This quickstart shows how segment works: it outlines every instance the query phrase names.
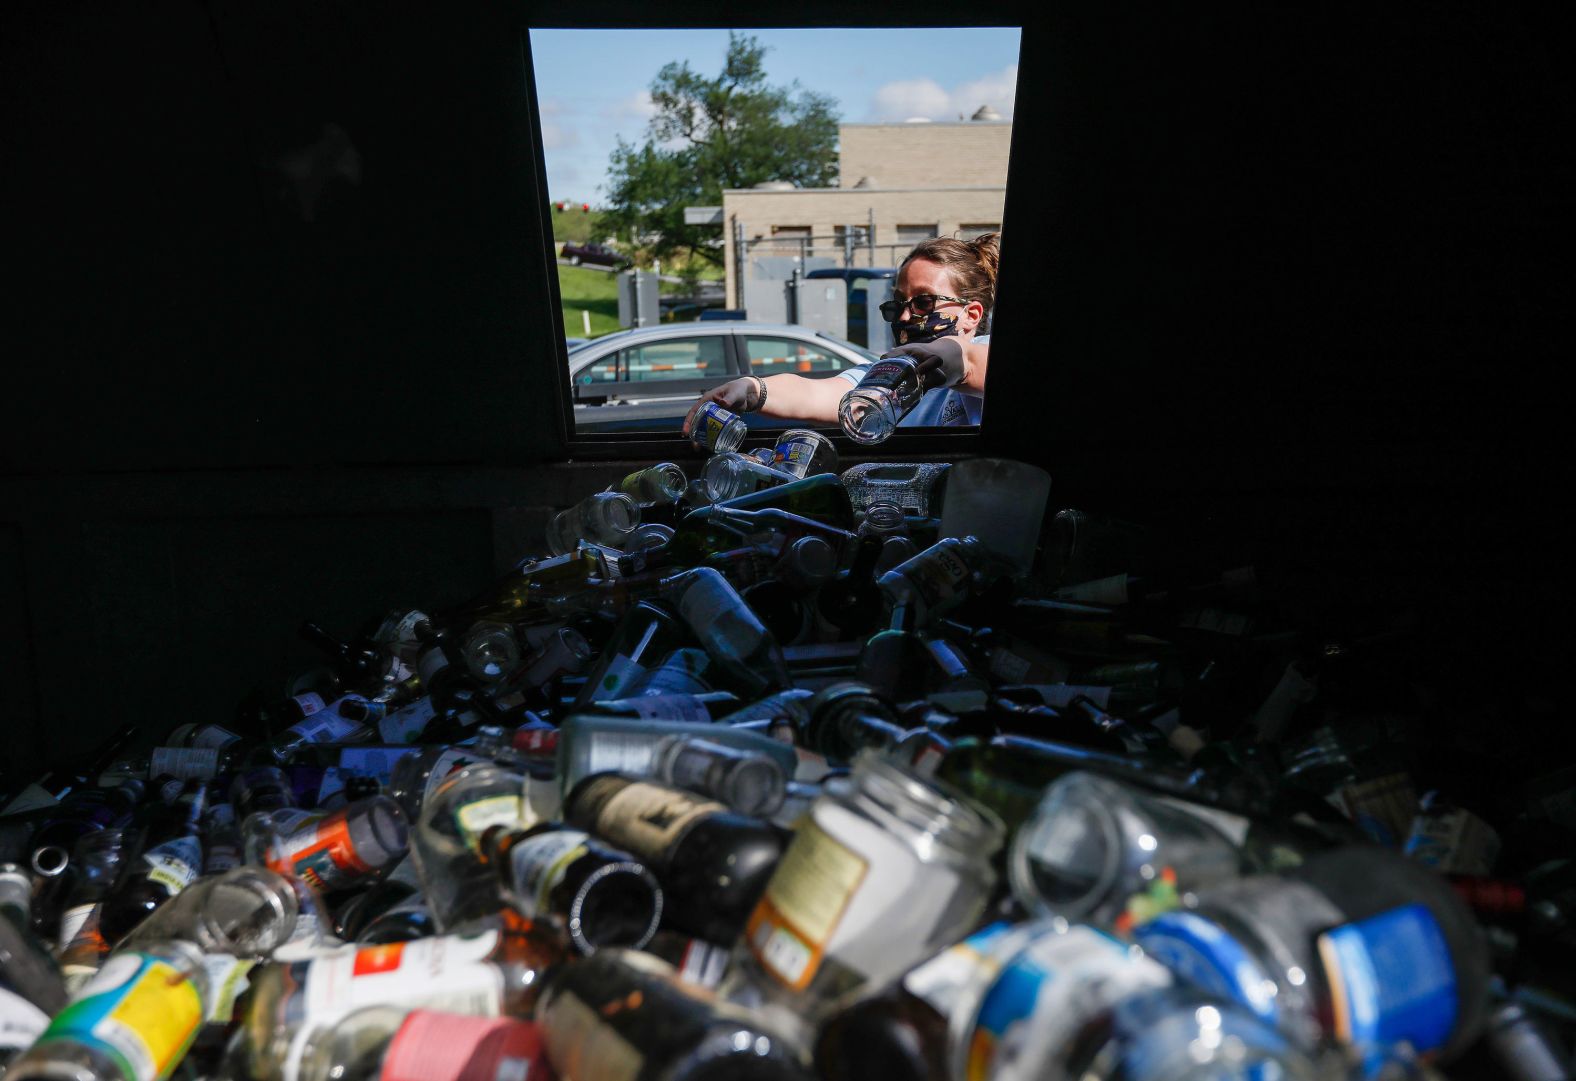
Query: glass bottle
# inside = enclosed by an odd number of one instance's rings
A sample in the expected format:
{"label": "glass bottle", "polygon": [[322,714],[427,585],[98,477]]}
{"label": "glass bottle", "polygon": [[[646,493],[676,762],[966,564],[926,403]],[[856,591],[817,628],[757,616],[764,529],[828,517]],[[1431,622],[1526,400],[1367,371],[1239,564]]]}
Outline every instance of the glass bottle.
{"label": "glass bottle", "polygon": [[906,353],[888,353],[867,366],[859,384],[843,396],[839,409],[839,423],[848,437],[861,444],[879,443],[890,437],[902,419],[910,413],[928,390],[957,385],[964,375],[961,345],[942,338],[932,346],[939,352],[945,348],[948,354],[945,363],[939,357],[919,359]]}
{"label": "glass bottle", "polygon": [[[662,715],[633,715],[620,717],[576,714],[566,718],[559,732],[557,776],[566,795],[583,779],[597,773],[615,772],[658,779],[658,751],[671,739],[701,739],[744,753],[768,757],[786,774],[791,774],[796,763],[793,747],[763,733],[749,729],[733,727],[688,715],[683,720],[671,720]],[[630,700],[661,702],[662,698]]]}
{"label": "glass bottle", "polygon": [[674,605],[682,619],[720,668],[741,691],[758,697],[793,685],[780,647],[734,589],[720,573],[710,567],[699,567],[664,580],[663,593]]}
{"label": "glass bottle", "polygon": [[916,623],[922,625],[961,604],[990,575],[1000,569],[1000,563],[977,537],[952,537],[943,539],[881,576],[876,584],[892,606],[906,609]]}
{"label": "glass bottle", "polygon": [[682,469],[676,463],[662,462],[628,475],[619,482],[618,490],[641,504],[677,502],[684,494],[688,481]]}
{"label": "glass bottle", "polygon": [[673,650],[686,645],[687,637],[677,617],[668,606],[659,602],[642,600],[636,603],[620,620],[611,638],[588,670],[585,682],[573,703],[578,708],[598,698],[622,698],[629,681],[641,670],[653,667]]}
{"label": "glass bottle", "polygon": [[257,966],[249,975],[251,986],[241,1007],[240,1031],[227,1064],[235,1077],[292,1077],[314,1035],[334,1028],[355,1011],[374,1006],[396,1005],[408,1009],[430,1009],[482,1017],[532,1017],[545,977],[570,956],[556,933],[527,925],[516,917],[459,933],[400,942],[341,949],[307,961]]}
{"label": "glass bottle", "polygon": [[554,923],[563,928],[578,954],[587,955],[610,946],[643,947],[657,931],[663,909],[663,894],[653,874],[631,854],[615,849],[581,830],[545,822],[521,831],[495,825],[482,834],[478,856],[493,869],[514,908],[529,920]]}
{"label": "glass bottle", "polygon": [[204,877],[144,920],[118,944],[118,950],[177,939],[193,943],[208,953],[225,953],[240,957],[264,957],[289,940],[294,931],[299,908],[296,891],[282,876],[264,868],[241,866],[219,875]]}
{"label": "glass bottle", "polygon": [[748,922],[746,933],[735,948],[731,993],[740,999],[785,1007],[814,1020],[863,989],[886,983],[971,928],[984,909],[997,877],[989,862],[1003,840],[1004,828],[993,814],[882,756],[866,751],[845,783],[827,787],[798,829]]}
{"label": "glass bottle", "polygon": [[594,834],[631,853],[655,873],[664,890],[668,926],[709,941],[732,942],[763,889],[784,847],[778,832],[765,822],[732,812],[722,804],[669,786],[610,773],[599,773],[583,779],[565,798],[564,822]]}
{"label": "glass bottle", "polygon": [[[293,751],[307,744],[365,742],[372,738],[374,729],[340,712],[340,706],[346,699],[338,699],[292,725],[269,741],[266,754],[274,764],[283,764],[290,761]],[[357,696],[346,696],[352,701],[365,701]]]}
{"label": "glass bottle", "polygon": [[519,830],[537,824],[524,797],[525,777],[522,773],[489,762],[467,765],[448,776],[423,803],[411,850],[429,908],[439,927],[446,931],[467,920],[498,912],[504,902],[496,875],[479,860],[476,850],[483,832],[494,825]]}
{"label": "glass bottle", "polygon": [[856,511],[865,512],[874,503],[889,502],[918,517],[938,517],[942,504],[951,463],[901,462],[871,462],[857,465],[843,471],[840,478]]}
{"label": "glass bottle", "polygon": [[761,1081],[812,1081],[799,1047],[761,1025],[757,1018],[679,979],[670,966],[649,954],[611,948],[563,969],[543,991],[539,1016],[549,1058],[558,1075],[578,1081],[701,1081],[705,1079],[757,1079]]}
{"label": "glass bottle", "polygon": [[724,453],[737,450],[747,436],[748,426],[742,418],[714,402],[706,402],[696,413],[691,426],[689,437],[692,446],[701,453]]}
{"label": "glass bottle", "polygon": [[700,478],[710,502],[728,501],[753,492],[787,483],[794,479],[786,473],[763,464],[748,455],[732,451],[716,454],[707,461],[701,471]]}
{"label": "glass bottle", "polygon": [[617,548],[640,521],[640,508],[633,498],[620,492],[600,492],[592,495],[556,515],[547,526],[547,544],[554,557],[574,552],[582,540]]}
{"label": "glass bottle", "polygon": [[207,801],[207,783],[195,780],[186,782],[174,805],[150,804],[139,852],[122,866],[120,877],[102,905],[100,925],[107,942],[117,943],[154,910],[187,887],[199,875],[203,860],[201,824]]}
{"label": "glass bottle", "polygon": [[788,429],[778,435],[772,451],[772,466],[786,473],[795,480],[811,475],[837,472],[838,458],[834,445],[826,437],[811,429]]}
{"label": "glass bottle", "polygon": [[84,787],[73,790],[48,814],[32,833],[30,864],[41,874],[47,872],[40,868],[41,856],[48,868],[61,863],[61,856],[45,853],[46,849],[59,849],[67,854],[61,868],[70,863],[70,854],[80,838],[99,830],[127,825],[147,789],[143,781],[133,778],[120,785],[109,787]]}
{"label": "glass bottle", "polygon": [[756,817],[769,817],[783,804],[789,774],[777,759],[764,753],[746,750],[711,739],[687,735],[670,735],[663,738],[654,750],[652,774],[662,783],[720,800],[739,813]]}
{"label": "glass bottle", "polygon": [[408,849],[408,827],[401,806],[390,796],[376,795],[355,801],[333,811],[273,842],[264,854],[262,862],[274,871],[303,879],[315,889],[329,892],[349,887],[383,873],[404,858]]}
{"label": "glass bottle", "polygon": [[32,927],[32,879],[18,864],[0,864],[0,988],[20,997],[40,1009],[52,1014],[65,1003],[65,991],[59,970],[47,947],[39,940]]}
{"label": "glass bottle", "polygon": [[85,835],[77,841],[72,854],[74,876],[71,888],[65,897],[57,941],[62,974],[69,990],[75,990],[98,970],[109,950],[99,926],[102,903],[118,875],[125,852],[124,830],[107,829]]}
{"label": "glass bottle", "polygon": [[763,489],[725,501],[728,509],[749,510],[776,508],[806,518],[811,518],[843,530],[852,531],[858,526],[846,489],[835,474],[817,474],[799,480]]}
{"label": "glass bottle", "polygon": [[390,1005],[368,1007],[351,1013],[330,1028],[316,1029],[305,1041],[294,1081],[428,1081],[477,1079],[531,1081],[549,1074],[538,1026],[533,1023],[509,1018],[481,1017]]}
{"label": "glass bottle", "polygon": [[896,745],[908,735],[908,730],[898,722],[896,713],[866,684],[855,681],[840,681],[817,691],[808,706],[808,722],[801,733],[803,745],[835,762],[850,762],[864,748],[886,748]]}

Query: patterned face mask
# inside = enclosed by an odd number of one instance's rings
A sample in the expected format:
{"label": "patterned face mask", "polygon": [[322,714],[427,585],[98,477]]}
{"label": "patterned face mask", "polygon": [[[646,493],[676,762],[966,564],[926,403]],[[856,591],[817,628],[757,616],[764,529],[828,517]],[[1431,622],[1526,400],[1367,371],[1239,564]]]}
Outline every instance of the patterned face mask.
{"label": "patterned face mask", "polygon": [[930,343],[940,338],[957,334],[958,316],[945,314],[940,311],[934,311],[929,314],[915,319],[901,320],[893,324],[894,341],[899,345]]}

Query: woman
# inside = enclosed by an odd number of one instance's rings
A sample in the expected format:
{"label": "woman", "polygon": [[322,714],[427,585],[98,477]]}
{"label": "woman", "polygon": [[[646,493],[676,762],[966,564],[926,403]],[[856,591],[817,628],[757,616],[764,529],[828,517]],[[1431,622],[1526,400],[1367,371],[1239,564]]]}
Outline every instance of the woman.
{"label": "woman", "polygon": [[[905,259],[897,274],[893,300],[883,307],[883,314],[894,323],[893,336],[900,350],[920,352],[925,344],[952,335],[962,341],[965,363],[964,378],[955,388],[928,392],[900,426],[927,426],[977,424],[980,416],[989,348],[978,332],[995,301],[1000,233],[987,233],[971,241],[938,237],[920,243]],[[687,435],[697,409],[712,400],[733,412],[759,411],[765,416],[836,426],[841,399],[863,377],[863,364],[845,370],[834,377],[815,379],[793,374],[742,377],[717,386],[697,400],[684,421],[683,430]]]}

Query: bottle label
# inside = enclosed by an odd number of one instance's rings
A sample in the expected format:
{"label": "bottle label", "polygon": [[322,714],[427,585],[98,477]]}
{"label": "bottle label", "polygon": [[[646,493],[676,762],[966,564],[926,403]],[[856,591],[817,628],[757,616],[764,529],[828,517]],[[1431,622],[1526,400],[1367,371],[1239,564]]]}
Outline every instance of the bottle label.
{"label": "bottle label", "polygon": [[834,931],[870,868],[867,860],[829,835],[812,819],[801,825],[749,920],[745,933],[752,951],[769,972],[793,989],[801,990],[808,985],[821,964]]}
{"label": "bottle label", "polygon": [[1174,911],[1160,916],[1135,931],[1135,939],[1148,955],[1183,980],[1212,994],[1245,1006],[1270,1025],[1278,1024],[1277,986],[1260,964],[1239,941],[1214,922],[1190,911]]}
{"label": "bottle label", "polygon": [[1185,612],[1178,619],[1179,626],[1235,637],[1239,637],[1248,633],[1253,629],[1254,620],[1251,615],[1227,611],[1213,607],[1204,607]]}
{"label": "bottle label", "polygon": [[19,1051],[31,1046],[50,1024],[49,1016],[32,1003],[4,987],[0,987],[0,1053]]}
{"label": "bottle label", "polygon": [[203,726],[195,732],[190,745],[195,748],[208,748],[219,749],[240,739],[240,736],[221,726],[215,724]]}
{"label": "bottle label", "polygon": [[98,907],[97,902],[67,907],[61,915],[57,941],[62,951],[67,948],[82,930]]}
{"label": "bottle label", "polygon": [[1377,843],[1392,848],[1398,848],[1409,834],[1419,801],[1409,775],[1403,771],[1346,785],[1339,792],[1339,805],[1357,827]]}
{"label": "bottle label", "polygon": [[607,800],[596,819],[595,832],[606,840],[648,862],[659,862],[692,824],[708,815],[728,811],[723,804],[662,787],[636,782],[627,785]]}
{"label": "bottle label", "polygon": [[688,939],[676,967],[678,975],[684,981],[703,988],[712,989],[718,987],[727,971],[731,951],[727,948],[699,939]]}
{"label": "bottle label", "polygon": [[325,743],[345,740],[363,727],[360,723],[343,717],[329,710],[323,710],[292,726],[287,732],[294,734],[300,741],[311,743]]}
{"label": "bottle label", "polygon": [[[704,638],[705,632],[712,629],[724,617],[737,614],[741,606],[738,594],[719,574],[700,573],[680,596],[677,607],[681,615],[689,626]],[[744,647],[748,643],[740,643],[739,647]],[[748,652],[741,648],[740,652]]]}
{"label": "bottle label", "polygon": [[916,362],[908,359],[883,358],[866,366],[857,389],[897,389],[907,380],[913,383],[912,374]]}
{"label": "bottle label", "polygon": [[344,748],[340,753],[338,767],[342,773],[358,777],[373,778],[386,787],[392,782],[394,766],[400,760],[419,751],[417,747]]}
{"label": "bottle label", "polygon": [[148,879],[160,885],[172,895],[181,891],[198,877],[203,857],[201,842],[197,837],[187,835],[158,845],[143,853],[143,858],[149,865]]}
{"label": "bottle label", "polygon": [[425,784],[422,802],[431,798],[434,793],[450,775],[467,765],[482,761],[482,756],[473,751],[460,747],[452,747],[441,754],[434,763]]}
{"label": "bottle label", "polygon": [[211,841],[206,849],[203,866],[203,875],[220,874],[240,865],[244,856],[237,844],[224,841]]}
{"label": "bottle label", "polygon": [[326,702],[321,696],[314,692],[310,692],[293,696],[293,700],[297,705],[303,717],[309,717],[326,708]]}
{"label": "bottle label", "polygon": [[640,1051],[575,994],[566,991],[553,996],[544,1014],[542,1025],[549,1057],[558,1075],[576,1081],[637,1081],[645,1064]]}
{"label": "bottle label", "polygon": [[91,1046],[115,1061],[125,1077],[137,1081],[151,1081],[168,1077],[193,1041],[204,1017],[204,1005],[197,985],[169,963],[151,955],[136,952],[113,955],[75,1000],[57,1015],[40,1039],[41,1044],[61,1039]]}
{"label": "bottle label", "polygon": [[1499,835],[1481,818],[1462,808],[1421,813],[1415,818],[1404,848],[1405,855],[1444,874],[1489,875],[1500,848]]}
{"label": "bottle label", "polygon": [[344,949],[306,964],[304,991],[307,1029],[328,1026],[351,1011],[371,1005],[393,1004],[480,1016],[499,1016],[502,1007],[503,977],[501,970],[487,959],[499,943],[496,930],[473,936],[443,935],[387,945]]}
{"label": "bottle label", "polygon": [[516,844],[510,852],[511,872],[516,906],[527,919],[545,916],[550,910],[550,894],[562,881],[567,868],[587,852],[588,835],[572,828],[545,832]]}
{"label": "bottle label", "polygon": [[329,800],[343,791],[345,786],[345,773],[337,767],[328,767],[324,769],[322,778],[314,798],[315,805],[321,808],[330,806]]}
{"label": "bottle label", "polygon": [[181,780],[190,779],[212,780],[218,774],[219,760],[219,750],[212,748],[180,748],[161,746],[153,749],[150,757],[149,778],[168,774]]}
{"label": "bottle label", "polygon": [[524,803],[522,795],[491,795],[464,804],[455,810],[454,819],[468,846],[475,851],[481,835],[489,828],[496,825],[515,827],[523,825]]}
{"label": "bottle label", "polygon": [[1445,1046],[1457,1021],[1457,984],[1446,940],[1427,906],[1414,903],[1320,934],[1317,949],[1330,990],[1335,1034],[1339,1041],[1364,1051],[1371,1067],[1381,1048],[1407,1041],[1422,1055]]}
{"label": "bottle label", "polygon": [[297,876],[319,890],[333,890],[348,884],[370,872],[372,868],[358,856],[350,832],[347,812],[342,809],[285,838],[272,849],[265,860],[266,866],[280,874]]}
{"label": "bottle label", "polygon": [[383,717],[378,723],[379,738],[384,742],[395,744],[411,743],[427,726],[435,716],[436,708],[428,694]]}
{"label": "bottle label", "polygon": [[966,561],[948,546],[937,546],[905,564],[902,574],[930,609],[941,607],[949,601],[965,593],[971,578],[971,571]]}
{"label": "bottle label", "polygon": [[969,989],[992,979],[1000,968],[1000,961],[988,952],[1011,928],[1010,924],[999,922],[992,924],[912,970],[903,978],[902,985],[911,994],[932,1006],[943,1017],[949,1017],[962,1002]]}
{"label": "bottle label", "polygon": [[208,994],[205,1004],[204,1021],[225,1024],[232,1020],[236,1000],[249,984],[248,974],[257,962],[251,959],[240,958],[227,954],[207,954],[204,958],[204,966],[207,974]]}
{"label": "bottle label", "polygon": [[[965,1051],[963,1077],[968,1081],[1035,1081],[1046,1062],[1056,1062],[1081,1029],[1126,997],[1168,986],[1172,979],[1163,967],[1112,938],[1085,926],[1075,924],[1062,934],[1046,929],[1024,949],[996,959],[1001,969],[980,1002]],[[1005,953],[1013,940],[1000,943]]]}
{"label": "bottle label", "polygon": [[[621,653],[615,655],[608,664],[590,701],[594,701],[620,697],[633,679],[645,671],[644,667],[626,655]],[[650,630],[655,631],[657,625],[653,624]]]}
{"label": "bottle label", "polygon": [[376,1077],[378,1081],[546,1081],[551,1075],[543,1057],[541,1036],[536,1024],[512,1019],[463,1017],[435,1011],[414,1011],[407,1016],[389,1043]]}
{"label": "bottle label", "polygon": [[711,717],[705,705],[695,694],[674,694],[644,695],[616,701],[617,707],[628,708],[643,720],[672,721],[710,723]]}
{"label": "bottle label", "polygon": [[707,402],[698,413],[692,428],[692,440],[697,434],[701,444],[708,449],[715,449],[728,424],[736,419],[735,415],[714,402]]}

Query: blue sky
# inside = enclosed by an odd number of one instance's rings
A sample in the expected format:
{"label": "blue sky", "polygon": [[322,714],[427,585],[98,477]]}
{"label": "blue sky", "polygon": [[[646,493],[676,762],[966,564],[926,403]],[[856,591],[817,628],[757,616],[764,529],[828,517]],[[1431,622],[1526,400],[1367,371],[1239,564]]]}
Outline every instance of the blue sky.
{"label": "blue sky", "polygon": [[[777,86],[797,79],[803,87],[834,97],[844,123],[910,119],[955,120],[987,103],[1011,119],[1020,39],[1018,29],[872,29],[746,30],[767,46],[766,64],[770,83]],[[640,143],[651,111],[647,88],[659,69],[670,61],[687,60],[692,68],[707,77],[718,73],[727,48],[728,30],[573,30],[532,30],[531,43],[543,115],[543,129],[550,198],[600,203],[609,155],[618,136]],[[937,35],[945,35],[945,47],[937,47]]]}

